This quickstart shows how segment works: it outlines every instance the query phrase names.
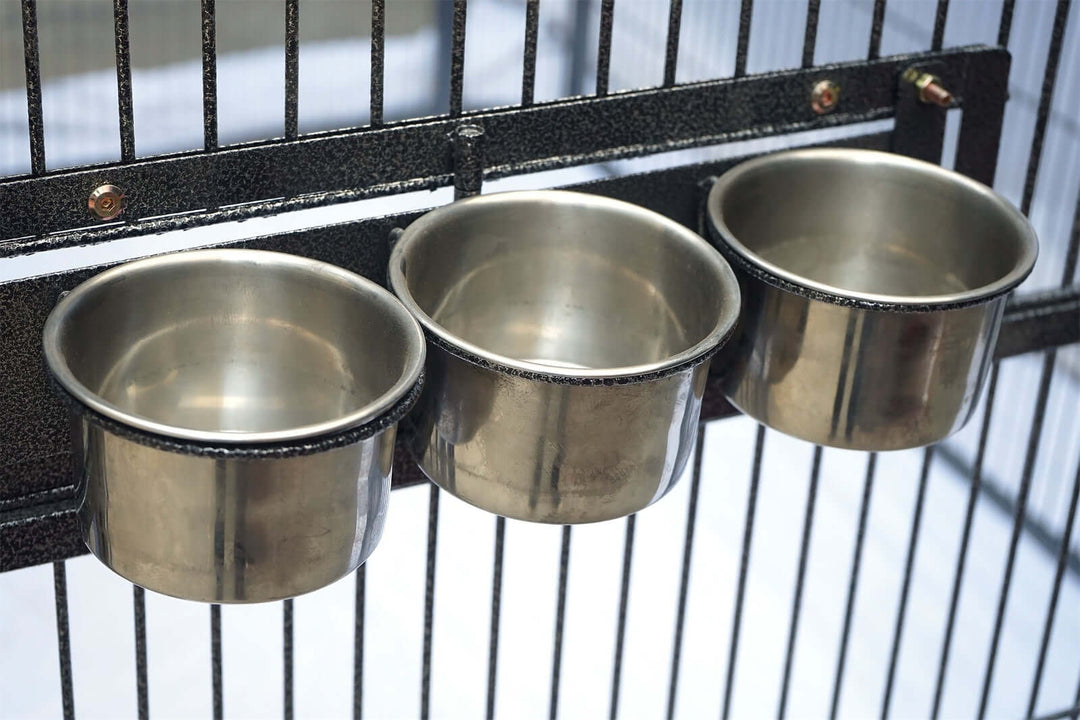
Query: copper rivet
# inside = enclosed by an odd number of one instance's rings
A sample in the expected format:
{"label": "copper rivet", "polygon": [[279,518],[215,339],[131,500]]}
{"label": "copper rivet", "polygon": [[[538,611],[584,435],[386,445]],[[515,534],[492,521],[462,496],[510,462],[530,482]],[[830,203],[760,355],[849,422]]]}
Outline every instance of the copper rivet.
{"label": "copper rivet", "polygon": [[840,86],[830,80],[822,80],[816,84],[813,88],[811,96],[811,107],[815,113],[821,115],[826,114],[834,110],[839,103],[840,95]]}
{"label": "copper rivet", "polygon": [[935,76],[921,71],[916,68],[910,68],[903,74],[903,79],[913,84],[919,101],[925,104],[933,104],[945,108],[951,107],[954,99],[952,94],[941,84],[941,80]]}
{"label": "copper rivet", "polygon": [[102,220],[111,220],[122,214],[124,195],[121,189],[113,185],[102,185],[95,189],[90,195],[88,202],[89,209],[96,217]]}

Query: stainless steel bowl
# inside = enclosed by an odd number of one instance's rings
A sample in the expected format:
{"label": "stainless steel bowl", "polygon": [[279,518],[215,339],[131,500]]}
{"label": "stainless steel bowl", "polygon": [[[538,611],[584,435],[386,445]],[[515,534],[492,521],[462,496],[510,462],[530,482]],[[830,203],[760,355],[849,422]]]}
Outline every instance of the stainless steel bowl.
{"label": "stainless steel bowl", "polygon": [[888,153],[848,149],[810,149],[778,153],[741,164],[716,181],[707,200],[712,236],[740,276],[744,308],[741,330],[732,346],[724,389],[735,406],[773,429],[820,444],[862,450],[893,450],[933,444],[961,428],[974,410],[996,340],[1007,293],[1030,273],[1037,255],[1036,237],[1024,216],[989,188],[938,166]]}
{"label": "stainless steel bowl", "polygon": [[739,294],[733,271],[702,238],[671,220],[634,205],[580,193],[547,191],[506,193],[467,199],[429,213],[406,228],[391,253],[390,286],[425,328],[429,339],[426,388],[410,420],[411,448],[424,472],[444,489],[485,510],[513,518],[554,523],[580,523],[614,518],[638,511],[665,494],[681,474],[694,439],[709,358],[728,337],[738,316]]}
{"label": "stainless steel bowl", "polygon": [[371,282],[332,265],[278,253],[243,250],[208,250],[166,255],[124,264],[91,278],[58,302],[44,328],[44,357],[59,389],[72,406],[82,531],[89,549],[115,572],[148,589],[187,599],[217,602],[259,602],[293,596],[325,586],[359,566],[376,546],[385,520],[396,422],[416,397],[426,349],[421,328],[391,294]]}

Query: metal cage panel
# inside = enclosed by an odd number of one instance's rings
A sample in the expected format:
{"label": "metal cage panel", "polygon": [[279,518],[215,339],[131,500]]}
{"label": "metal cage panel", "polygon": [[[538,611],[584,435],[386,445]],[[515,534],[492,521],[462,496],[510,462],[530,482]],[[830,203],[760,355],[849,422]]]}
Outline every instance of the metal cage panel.
{"label": "metal cage panel", "polygon": [[[1075,122],[1079,12],[1071,3],[1001,2],[999,14],[938,0],[907,8],[881,0],[852,8],[832,2],[779,3],[678,0],[650,5],[602,0],[493,3],[518,19],[521,74],[513,79],[512,106],[489,109],[470,88],[469,41],[485,31],[471,25],[481,1],[439,0],[430,5],[439,68],[427,104],[406,112],[388,91],[388,28],[402,10],[382,0],[365,5],[368,108],[352,127],[305,133],[303,27],[312,3],[280,2],[283,104],[278,138],[222,143],[221,48],[229,1],[201,0],[197,39],[202,121],[200,148],[161,156],[143,155],[139,142],[138,67],[131,54],[141,9],[125,0],[111,2],[118,149],[109,162],[67,169],[51,167],[41,20],[50,3],[8,0],[0,7],[7,59],[13,18],[20,21],[28,163],[3,161],[18,174],[0,179],[0,259],[78,248],[159,233],[452,185],[457,196],[479,193],[482,183],[545,170],[599,166],[607,176],[580,188],[640,203],[698,229],[703,186],[738,160],[707,153],[743,140],[775,138],[778,144],[831,142],[890,150],[943,163],[1005,191],[1031,216],[1038,194],[1073,213],[1054,212],[1038,279],[1039,289],[1011,299],[997,358],[1038,354],[995,366],[973,430],[925,451],[914,475],[892,634],[880,651],[888,658],[879,714],[886,718],[898,700],[897,672],[932,516],[935,466],[954,468],[968,479],[955,558],[945,549],[950,591],[940,604],[944,622],[927,715],[939,717],[950,673],[980,506],[988,505],[1008,517],[1009,533],[988,642],[979,660],[976,715],[988,714],[1023,541],[1034,541],[1054,567],[1024,716],[1062,718],[1080,716],[1080,683],[1073,704],[1047,714],[1038,700],[1064,583],[1080,573],[1080,547],[1074,537],[1080,480],[1075,441],[1052,435],[1055,422],[1075,433],[1080,364],[1070,344],[1080,341],[1080,287],[1075,282],[1080,226],[1077,178],[1047,187],[1047,166],[1059,177]],[[101,265],[0,283],[0,376],[0,571],[53,562],[62,711],[75,716],[65,559],[85,552],[75,525],[64,412],[48,392],[37,346],[42,322],[59,293],[100,269]],[[758,426],[753,436],[731,599],[718,713],[729,717],[748,663],[745,637],[755,553],[772,538],[760,536],[769,490],[764,467],[780,438]],[[389,231],[416,218],[412,212],[236,240],[231,244],[276,249],[324,259],[382,280]],[[847,568],[827,706],[832,718],[843,711],[843,688],[857,662],[851,656],[868,537],[874,536],[874,502],[894,464],[888,456],[868,455],[852,509],[853,542],[849,557],[831,559]],[[799,714],[792,692],[807,595],[813,591],[814,543],[822,528],[822,469],[833,455],[813,447],[799,526],[790,610],[770,619],[786,629],[775,701],[778,715]],[[670,657],[663,668],[667,718],[677,714],[689,634],[691,572],[708,548],[694,549],[705,468],[706,422],[734,415],[712,381],[689,480]],[[638,519],[629,517],[623,530],[608,713],[628,712],[623,698]],[[440,492],[431,485],[427,511],[419,714],[431,714]],[[547,714],[574,712],[560,703],[574,531],[565,526],[560,533]],[[508,523],[495,519],[486,672],[486,716],[496,715]],[[367,570],[356,572],[353,636],[353,713],[360,718],[364,707]],[[133,588],[138,717],[150,716],[146,593]],[[911,66],[935,73],[957,98],[960,114],[919,104],[900,77]],[[293,717],[296,652],[294,602],[282,609],[283,714]],[[225,715],[221,607],[210,607],[212,711]],[[119,219],[98,219],[86,212],[89,193],[106,182],[124,189],[126,206]],[[843,91],[837,110],[819,116],[808,100],[821,79],[836,81]],[[552,38],[562,38],[566,81],[553,99],[550,63]],[[401,456],[395,463],[396,488],[425,481]],[[1020,33],[1048,38],[1046,45],[1009,60]],[[858,30],[863,39],[858,58],[830,55]],[[622,175],[617,162],[640,157],[639,174]],[[457,130],[465,124],[482,129],[482,142],[470,142]],[[851,127],[841,140],[813,132]],[[692,149],[702,154],[672,160],[670,152]],[[955,46],[980,39],[1000,47]],[[1055,467],[1039,467],[1049,453]]]}

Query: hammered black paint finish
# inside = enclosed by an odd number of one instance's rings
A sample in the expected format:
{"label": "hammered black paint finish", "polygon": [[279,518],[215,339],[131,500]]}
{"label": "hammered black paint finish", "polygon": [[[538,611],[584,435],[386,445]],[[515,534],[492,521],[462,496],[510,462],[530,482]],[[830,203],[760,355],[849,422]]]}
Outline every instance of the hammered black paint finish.
{"label": "hammered black paint finish", "polygon": [[[895,115],[900,73],[912,64],[929,62],[965,109],[956,167],[985,182],[992,179],[1001,124],[1009,59],[1004,49],[968,48],[625,93],[531,105],[531,87],[523,89],[523,108],[510,108],[308,136],[296,140],[263,142],[216,151],[216,99],[213,0],[203,0],[205,126],[208,151],[0,181],[0,203],[18,193],[20,214],[0,216],[6,234],[20,239],[0,243],[0,257],[143,235],[152,254],[153,233],[449,184],[454,181],[455,149],[474,162],[470,172],[458,173],[458,194],[469,194],[482,179],[669,150],[867,121]],[[40,349],[40,330],[59,293],[105,268],[97,267],[0,285],[0,379],[0,571],[85,553],[75,522],[67,410],[49,390]],[[389,230],[407,225],[418,213],[256,238],[228,246],[280,250],[334,263],[385,284]],[[635,202],[701,231],[701,183],[738,163],[742,158],[586,183],[577,189]],[[1068,336],[1080,289],[1061,297],[1036,299],[1002,329],[1002,347],[1018,351]],[[89,229],[84,200],[93,188],[106,182],[121,184],[128,193],[127,222]],[[827,76],[845,86],[841,110],[824,118],[812,114],[807,99],[812,85]],[[715,375],[708,380],[702,420],[734,415]],[[394,488],[427,481],[399,444],[394,456]],[[836,145],[889,149],[892,133],[852,137]],[[462,123],[482,127],[482,137],[460,137]],[[1023,317],[1023,339],[1009,343]],[[373,26],[379,31],[382,19],[373,6]]]}
{"label": "hammered black paint finish", "polygon": [[444,184],[441,177],[330,193],[319,193],[287,199],[279,199],[198,213],[175,215],[134,222],[116,223],[103,227],[79,229],[42,237],[26,238],[0,243],[0,258],[14,257],[47,250],[87,246],[129,237],[146,237],[148,246],[152,243],[151,236],[159,233],[271,215],[321,206],[333,203],[360,200],[378,196],[382,197],[412,191],[431,190]]}
{"label": "hammered black paint finish", "polygon": [[[0,499],[0,515],[33,505],[44,506],[71,498],[74,492],[71,470],[72,457],[69,447],[65,447],[54,454],[30,458],[22,462],[18,462],[0,469],[0,488],[5,487],[12,489],[5,498]],[[27,484],[34,476],[54,479],[52,486],[33,492],[20,493],[20,488]],[[62,482],[58,483],[54,480],[59,478]]]}
{"label": "hammered black paint finish", "polygon": [[[40,345],[41,327],[60,293],[105,269],[105,266],[0,284],[0,315],[6,331],[0,335],[0,425],[0,506],[19,507],[57,501],[53,493],[72,498],[68,412],[49,387]],[[404,227],[421,213],[412,213],[253,239],[235,246],[291,252],[336,264],[384,284],[389,252],[387,238],[394,227]],[[575,189],[630,201],[665,215],[696,231],[700,212],[698,185],[706,178],[717,175],[743,160],[739,158],[587,183]],[[54,531],[56,520],[37,526],[24,523],[8,525],[0,514],[0,544],[29,542],[24,538]],[[424,477],[399,446],[395,459],[394,487],[425,482]],[[713,381],[703,403],[703,418],[714,418],[734,414]],[[888,146],[888,133],[847,139],[845,145],[881,149]],[[78,539],[56,547],[82,550]],[[16,560],[0,557],[0,570]],[[74,519],[67,519],[65,527],[75,532]]]}
{"label": "hammered black paint finish", "polygon": [[473,123],[459,125],[455,130],[453,140],[454,163],[456,170],[454,174],[454,192],[455,200],[479,194],[483,180],[483,166],[485,154],[485,130],[481,125]]}
{"label": "hammered black paint finish", "polygon": [[451,28],[451,48],[449,90],[449,113],[452,118],[460,115],[462,111],[465,58],[467,10],[467,0],[453,0]]}
{"label": "hammered black paint finish", "polygon": [[129,34],[128,5],[127,0],[113,0],[115,50],[121,157],[122,161],[129,162],[135,160],[135,142]]}
{"label": "hammered black paint finish", "polygon": [[21,9],[28,122],[30,141],[31,167],[33,175],[41,175],[46,171],[42,95],[36,0],[22,0]]}
{"label": "hammered black paint finish", "polygon": [[373,129],[335,138],[307,137],[291,142],[270,142],[230,148],[211,153],[189,153],[128,164],[51,174],[41,178],[17,179],[0,184],[0,202],[19,201],[20,209],[0,211],[0,225],[9,237],[22,237],[88,226],[86,198],[98,185],[113,184],[126,190],[126,218],[135,219],[235,205],[255,200],[283,198],[335,189],[344,190],[388,183],[401,178],[425,178],[442,174],[449,178],[450,160],[449,128],[422,125],[416,133],[405,133],[392,129]]}
{"label": "hammered black paint finish", "polygon": [[61,293],[95,274],[95,270],[84,270],[0,285],[0,377],[0,502],[70,484],[68,463],[63,463],[60,477],[35,468],[36,458],[53,458],[68,451],[70,429],[66,414],[59,402],[48,390],[43,353],[41,347],[41,333],[44,321]]}
{"label": "hammered black paint finish", "polygon": [[204,140],[204,150],[209,152],[217,149],[218,142],[216,44],[216,19],[215,0],[201,0],[202,77]]}
{"label": "hammered black paint finish", "polygon": [[62,503],[56,503],[45,506],[36,506],[12,513],[0,513],[0,572],[38,565],[88,553],[78,526],[74,500],[70,499]]}
{"label": "hammered black paint finish", "polygon": [[[48,388],[40,346],[40,330],[59,292],[104,269],[100,267],[0,285],[0,314],[6,331],[0,335],[0,377],[5,378],[0,390],[0,571],[68,557],[84,552],[75,521],[66,410]],[[290,252],[338,264],[384,284],[389,235],[393,228],[406,226],[421,213],[412,213],[253,239],[239,246]],[[573,188],[637,203],[696,230],[700,213],[698,184],[742,161],[738,158],[586,183]],[[1080,340],[1080,285],[1013,300],[1007,308],[998,345],[997,358]],[[723,397],[719,378],[715,373],[707,383],[702,410],[702,421],[737,414]],[[397,488],[427,482],[400,444],[395,451],[393,487]],[[843,145],[877,149],[889,146],[891,134],[877,134],[845,140]]]}
{"label": "hammered black paint finish", "polygon": [[[892,117],[897,83],[902,70],[917,62],[940,61],[942,80],[959,95],[973,77],[1004,85],[1005,75],[987,79],[986,67],[1008,54],[1002,49],[978,47],[924,54],[897,56],[868,63],[856,62],[547,103],[539,105],[464,114],[460,117],[484,126],[487,135],[486,176],[493,177],[650,153]],[[186,153],[130,163],[121,163],[0,181],[0,225],[11,239],[87,226],[85,199],[97,185],[113,184],[125,189],[129,220],[318,193],[322,204],[343,200],[337,192],[410,181],[448,184],[453,168],[451,134],[459,120],[444,117],[371,128],[308,135],[297,140],[259,142],[208,153]],[[807,100],[813,84],[826,76],[844,86],[844,102],[839,111],[823,117],[814,114]],[[982,121],[977,115],[965,113],[965,123]]]}
{"label": "hammered black paint finish", "polygon": [[999,359],[1027,353],[1047,350],[1058,346],[1080,342],[1080,283],[1068,287],[1012,297],[1006,308],[1001,332],[994,358]]}
{"label": "hammered black paint finish", "polygon": [[[935,164],[941,164],[946,120],[946,109],[932,104],[922,102],[918,96],[918,90],[912,82],[902,79],[897,88],[896,126],[893,135],[892,152],[904,155]],[[938,63],[921,63],[909,69],[937,76],[941,70]]]}
{"label": "hammered black paint finish", "polygon": [[[950,90],[963,110],[963,119],[960,128],[954,169],[959,172],[988,186],[993,186],[996,172],[1005,106],[1008,98],[1008,84],[1002,78],[1008,78],[1011,64],[1011,57],[1006,51],[981,58],[979,71],[967,74],[963,87],[951,85],[943,78],[946,88]],[[970,117],[978,118],[973,123],[966,120]]]}
{"label": "hammered black paint finish", "polygon": [[285,5],[285,82],[284,132],[286,140],[295,140],[298,136],[299,72],[299,0],[286,0]]}

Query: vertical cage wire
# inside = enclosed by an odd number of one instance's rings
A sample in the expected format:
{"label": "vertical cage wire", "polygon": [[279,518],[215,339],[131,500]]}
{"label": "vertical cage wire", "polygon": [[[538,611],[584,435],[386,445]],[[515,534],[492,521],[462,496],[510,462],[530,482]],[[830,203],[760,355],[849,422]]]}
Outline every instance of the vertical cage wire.
{"label": "vertical cage wire", "polygon": [[938,51],[942,49],[944,40],[944,35],[948,16],[949,0],[938,0],[935,12],[935,20],[933,28],[931,44],[931,50]]}
{"label": "vertical cage wire", "polygon": [[670,87],[675,84],[676,78],[680,39],[682,10],[682,0],[670,0],[668,27],[666,40],[664,74],[663,87]]}
{"label": "vertical cage wire", "polygon": [[667,713],[666,717],[670,720],[674,718],[677,694],[685,618],[698,502],[705,438],[705,425],[699,422],[696,436],[692,469],[690,496],[688,505],[676,616],[667,702]]}
{"label": "vertical cage wire", "polygon": [[[1022,531],[1050,388],[1053,377],[1057,351],[1053,349],[1046,352],[1040,377],[1035,406],[1015,508],[1015,516],[991,639],[979,704],[978,717],[982,720],[987,712],[1000,638],[1009,596],[1017,549]],[[1051,107],[1070,6],[1070,0],[1058,0],[1050,40],[1020,209],[1025,215],[1029,215],[1036,186],[1048,119]],[[1072,274],[1067,267],[1062,279],[1062,286],[1068,286]]]}
{"label": "vertical cage wire", "polygon": [[636,518],[636,514],[628,517],[626,522],[620,590],[618,616],[616,632],[616,644],[613,663],[611,695],[609,707],[609,720],[614,720],[618,717],[619,698],[621,685],[623,656],[625,645],[625,634],[629,600],[629,587],[631,574]]}
{"label": "vertical cage wire", "polygon": [[886,719],[889,713],[895,675],[901,643],[912,576],[928,482],[933,456],[933,446],[924,449],[923,459],[912,517],[912,521],[898,606],[894,631],[891,646],[881,713],[882,720]]}
{"label": "vertical cage wire", "polygon": [[425,572],[425,591],[421,689],[421,717],[425,720],[430,717],[430,702],[431,668],[434,610],[435,586],[435,567],[437,547],[437,538],[440,491],[437,485],[430,483],[427,544],[427,554]]}
{"label": "vertical cage wire", "polygon": [[785,718],[789,687],[797,636],[809,551],[823,452],[822,446],[815,445],[813,455],[801,538],[799,559],[789,625],[789,631],[777,714],[778,718]]}
{"label": "vertical cage wire", "polygon": [[878,457],[877,453],[870,452],[868,458],[851,568],[844,616],[830,709],[830,719],[836,719],[842,690],[854,608],[857,595],[858,583],[869,511]]}
{"label": "vertical cage wire", "polygon": [[1051,350],[1046,353],[1043,364],[1034,412],[1015,510],[1015,519],[1010,540],[987,661],[979,704],[978,718],[982,720],[986,715],[996,658],[1007,605],[1017,550],[1023,527],[1026,506],[1030,490],[1036,456],[1041,435],[1056,356],[1056,350]]}
{"label": "vertical cage wire", "polygon": [[752,16],[753,16],[753,0],[741,0],[740,15],[738,31],[734,77],[744,77],[747,72],[747,65]]}
{"label": "vertical cage wire", "polygon": [[145,720],[149,717],[148,692],[147,643],[145,595],[145,589],[133,584],[133,600],[135,635],[136,663],[137,709],[139,720]]}
{"label": "vertical cage wire", "polygon": [[465,52],[465,39],[467,15],[467,0],[453,0],[452,36],[450,69],[451,73],[449,89],[449,112],[452,117],[460,115],[462,111]]}
{"label": "vertical cage wire", "polygon": [[[1077,502],[1077,495],[1080,490],[1080,461],[1078,461],[1077,474],[1073,484],[1071,499],[1059,551],[1056,570],[1048,610],[1029,697],[1027,716],[1034,714],[1042,679],[1042,675],[1054,620],[1064,571],[1069,557],[1072,532],[1076,514]],[[1074,220],[1061,277],[1061,287],[1067,287],[1074,276],[1080,255],[1080,193],[1078,193]],[[1047,354],[1047,362],[1053,367],[1052,351]],[[1074,705],[1080,704],[1079,700]]]}
{"label": "vertical cage wire", "polygon": [[744,528],[744,535],[742,543],[739,574],[737,585],[724,689],[721,717],[725,720],[729,719],[731,699],[733,692],[742,616],[750,557],[757,498],[763,458],[765,435],[765,426],[758,425],[756,437]]}
{"label": "vertical cage wire", "polygon": [[540,7],[539,0],[527,0],[524,42],[521,105],[526,107],[533,104],[535,91],[538,34],[539,30],[539,11]]}
{"label": "vertical cage wire", "polygon": [[361,565],[355,573],[356,583],[354,613],[354,635],[353,694],[353,720],[362,720],[363,696],[364,648],[366,605],[366,565]]}
{"label": "vertical cage wire", "polygon": [[1036,186],[1039,168],[1041,163],[1043,146],[1055,88],[1058,67],[1062,50],[1071,1],[1067,0],[1058,0],[1056,6],[1037,112],[1034,131],[1021,203],[1021,210],[1024,215],[1029,215]]}
{"label": "vertical cage wire", "polygon": [[1071,235],[1069,245],[1067,250],[1063,268],[1061,286],[1066,287],[1072,282],[1080,259],[1080,193],[1079,191],[1075,209]]}
{"label": "vertical cage wire", "polygon": [[880,55],[882,37],[886,8],[886,0],[875,0],[873,10],[869,45],[867,57],[871,60],[878,59]]}
{"label": "vertical cage wire", "polygon": [[[1018,541],[1054,366],[1054,350],[1046,354],[1031,433],[980,706],[980,717],[985,713]],[[35,0],[22,0],[24,48],[31,141],[31,165],[35,175],[45,171]],[[1068,13],[1069,0],[1059,0],[1024,188],[1023,211],[1030,211]],[[113,0],[121,160],[135,160],[127,0]],[[699,426],[687,526],[667,706],[668,718],[674,715],[701,462],[703,426]],[[202,0],[204,146],[207,151],[217,149],[216,36],[213,0]],[[722,712],[728,716],[764,438],[764,428],[759,426],[748,503],[743,552]],[[883,718],[888,712],[932,450],[926,450],[914,512],[882,710]],[[285,139],[297,139],[299,0],[286,0]],[[865,483],[832,702],[832,716],[837,712],[876,456],[871,453]],[[814,457],[787,651],[779,714],[784,715],[820,463],[821,447],[816,447]],[[437,531],[438,489],[431,489],[425,618],[422,716],[428,717],[434,593],[435,536]],[[500,595],[505,518],[496,519],[487,717],[494,715]],[[978,485],[986,436],[982,436],[957,570],[934,704],[937,715]],[[374,0],[372,7],[371,124],[381,124],[385,0]],[[1062,558],[1067,557],[1080,477],[1078,468],[1067,526],[1029,701],[1029,716],[1034,711],[1061,582]],[[455,0],[450,80],[450,114],[461,114],[466,0]],[[72,716],[70,645],[67,635],[67,601],[63,562],[54,564],[62,679],[67,655],[67,678],[63,680],[65,717]],[[571,528],[566,525],[563,532],[550,713],[556,717]],[[616,717],[634,527],[634,516],[627,519],[619,624],[610,716]],[[522,105],[531,105],[534,93],[539,0],[527,0]],[[145,599],[142,589],[134,586],[139,717],[147,717]],[[604,96],[608,89],[614,0],[602,0],[595,94]],[[363,568],[358,570],[354,694],[354,715],[359,718],[362,692]],[[675,82],[682,0],[671,0],[664,74],[665,87]],[[292,717],[292,600],[283,604],[285,716]],[[222,717],[220,606],[211,606],[215,717]],[[753,0],[742,0],[735,75],[745,75]],[[802,65],[812,66],[820,0],[808,0]],[[885,12],[885,0],[876,0],[869,55],[878,57]],[[948,0],[938,0],[931,48],[941,49],[948,12]],[[1006,43],[1011,30],[1013,1],[1005,0],[999,33]],[[991,373],[983,430],[989,426],[997,366]],[[1075,266],[1075,237],[1070,252]],[[64,628],[61,633],[61,595]]]}
{"label": "vertical cage wire", "polygon": [[66,575],[66,565],[64,561],[53,563],[55,607],[61,689],[62,709],[65,720],[73,720],[75,716],[71,651],[69,627],[68,602]]}
{"label": "vertical cage wire", "polygon": [[996,44],[1001,47],[1008,47],[1010,38],[1015,5],[1015,0],[1004,0],[1000,19],[998,36]]}
{"label": "vertical cage wire", "polygon": [[115,50],[121,156],[122,161],[129,162],[135,160],[135,143],[129,35],[128,4],[127,0],[114,0],[113,5]]}
{"label": "vertical cage wire", "polygon": [[615,0],[602,0],[601,4],[596,73],[595,92],[597,96],[607,95],[610,76],[610,67]]}
{"label": "vertical cage wire", "polygon": [[497,516],[495,524],[495,539],[492,581],[492,591],[489,638],[488,669],[488,676],[486,710],[486,718],[490,720],[494,718],[499,638],[501,615],[501,602],[504,548],[506,520],[503,516]]}
{"label": "vertical cage wire", "polygon": [[1068,511],[1060,544],[1051,595],[1046,615],[1046,619],[1040,643],[1039,652],[1026,712],[1027,717],[1033,716],[1036,709],[1050,639],[1053,627],[1064,574],[1067,564],[1073,528],[1076,519],[1078,500],[1080,500],[1080,461],[1078,461],[1076,473],[1073,482]]}
{"label": "vertical cage wire", "polygon": [[801,64],[802,68],[808,68],[814,65],[821,0],[808,0],[807,13],[804,35],[804,40]]}
{"label": "vertical cage wire", "polygon": [[385,18],[385,0],[372,0],[370,28],[371,32],[370,50],[369,113],[369,121],[372,126],[382,125],[383,118],[384,90]]}
{"label": "vertical cage wire", "polygon": [[45,145],[42,98],[36,0],[21,0],[22,31],[30,151],[31,171],[33,175],[45,174]]}
{"label": "vertical cage wire", "polygon": [[991,367],[987,385],[984,407],[977,448],[970,481],[970,486],[952,586],[941,648],[930,716],[934,720],[938,718],[942,699],[952,644],[959,601],[969,549],[975,509],[981,492],[982,475],[999,374],[999,365],[995,362]]}
{"label": "vertical cage wire", "polygon": [[282,605],[283,613],[283,713],[285,720],[292,720],[294,715],[294,602],[291,598],[283,601]]}
{"label": "vertical cage wire", "polygon": [[201,0],[201,37],[202,47],[201,51],[204,145],[204,150],[208,152],[216,150],[218,145],[217,75],[216,26],[216,13],[215,0]]}
{"label": "vertical cage wire", "polygon": [[298,136],[299,59],[299,0],[285,0],[285,77],[284,81],[285,93],[284,124],[284,135],[287,140],[295,140]]}
{"label": "vertical cage wire", "polygon": [[211,666],[213,714],[215,720],[222,720],[224,715],[223,710],[222,648],[221,639],[221,606],[213,603],[210,608],[211,628]]}
{"label": "vertical cage wire", "polygon": [[555,720],[558,715],[558,710],[565,618],[572,526],[566,524],[562,527],[556,619],[553,648],[553,654],[549,708],[549,720]]}

